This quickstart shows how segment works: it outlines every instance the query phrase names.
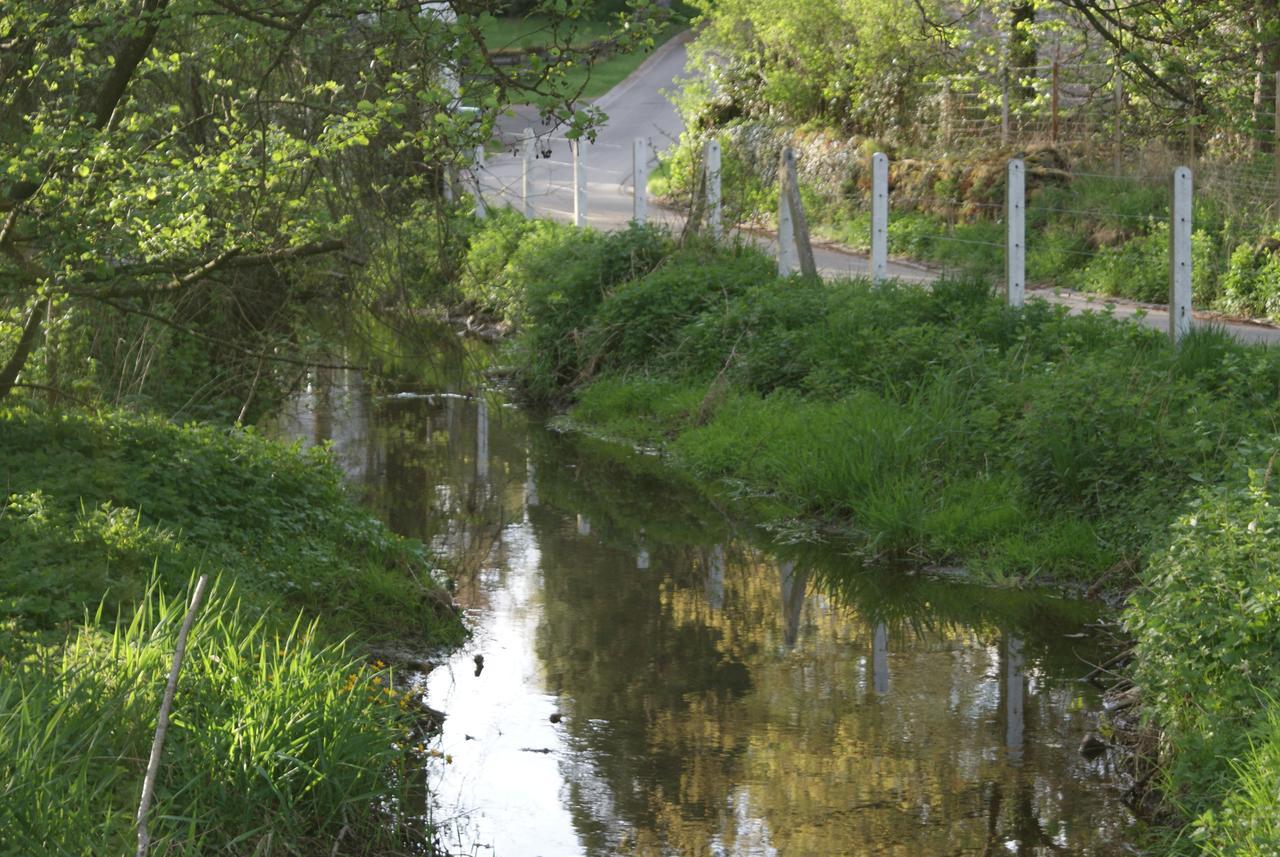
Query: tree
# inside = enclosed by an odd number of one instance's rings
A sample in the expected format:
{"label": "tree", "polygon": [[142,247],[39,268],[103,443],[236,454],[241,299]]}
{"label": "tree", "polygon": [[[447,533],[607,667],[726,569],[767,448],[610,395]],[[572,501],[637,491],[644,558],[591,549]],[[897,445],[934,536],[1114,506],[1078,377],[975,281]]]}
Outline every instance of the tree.
{"label": "tree", "polygon": [[[495,118],[512,102],[532,103],[579,135],[599,117],[579,105],[562,72],[570,63],[591,60],[568,46],[574,23],[588,5],[582,0],[543,0],[536,9],[552,21],[553,59],[503,69],[489,63],[482,33],[499,0],[458,0],[426,4],[390,0],[26,0],[0,11],[0,350],[0,399],[10,394],[48,322],[75,313],[99,320],[114,312],[178,330],[252,362],[277,359],[276,345],[243,334],[270,330],[304,301],[341,298],[345,267],[358,262],[371,240],[368,217],[393,215],[415,200],[438,198],[443,171],[490,137]],[[632,43],[651,37],[647,19],[639,16],[622,38]],[[324,269],[299,267],[323,258]]]}

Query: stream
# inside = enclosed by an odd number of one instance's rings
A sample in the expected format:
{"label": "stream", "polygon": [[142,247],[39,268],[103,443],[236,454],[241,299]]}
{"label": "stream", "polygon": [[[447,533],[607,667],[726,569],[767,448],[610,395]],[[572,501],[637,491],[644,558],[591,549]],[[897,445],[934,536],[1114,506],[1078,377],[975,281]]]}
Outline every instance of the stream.
{"label": "stream", "polygon": [[839,546],[778,543],[715,503],[655,457],[555,432],[501,400],[450,393],[376,396],[354,376],[337,374],[294,398],[277,429],[308,444],[328,442],[365,503],[397,532],[429,542],[449,563],[474,638],[422,680],[426,702],[447,715],[429,774],[441,843],[456,855],[884,855],[1124,854],[1133,825],[1106,757],[1088,762],[1076,748],[1097,725],[1100,698],[1081,677],[1108,655],[1097,638],[1095,607],[1050,595],[994,589],[892,569],[866,567]]}

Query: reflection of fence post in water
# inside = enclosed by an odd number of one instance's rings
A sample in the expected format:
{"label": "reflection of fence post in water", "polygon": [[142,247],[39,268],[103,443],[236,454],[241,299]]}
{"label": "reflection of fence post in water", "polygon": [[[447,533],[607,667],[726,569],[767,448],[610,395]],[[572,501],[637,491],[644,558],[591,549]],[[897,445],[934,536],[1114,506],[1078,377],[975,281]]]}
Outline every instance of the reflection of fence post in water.
{"label": "reflection of fence post in water", "polygon": [[888,645],[887,626],[882,621],[875,625],[873,636],[873,685],[875,692],[879,695],[886,695],[889,691],[890,681],[888,657]]}
{"label": "reflection of fence post in water", "polygon": [[1025,715],[1024,704],[1025,689],[1023,644],[1020,638],[1010,635],[1005,639],[1005,676],[1004,710],[1006,720],[1005,743],[1009,753],[1010,760],[1015,763],[1021,763],[1024,734]]}
{"label": "reflection of fence post in water", "polygon": [[577,533],[582,536],[589,536],[591,532],[591,525],[588,517],[579,513],[576,517],[576,523]]}
{"label": "reflection of fence post in water", "polygon": [[724,605],[724,582],[726,562],[725,552],[722,545],[717,544],[712,547],[706,570],[706,581],[705,585],[709,606],[713,609],[720,610]]}
{"label": "reflection of fence post in water", "polygon": [[808,570],[797,571],[794,561],[783,561],[779,567],[780,573],[781,595],[784,624],[784,643],[789,647],[794,645],[798,637],[798,633],[807,584]]}
{"label": "reflection of fence post in water", "polygon": [[526,480],[524,489],[525,501],[526,507],[536,507],[540,504],[535,477],[535,467],[531,460],[526,462]]}
{"label": "reflection of fence post in water", "polygon": [[476,463],[476,477],[479,482],[487,481],[489,474],[489,424],[488,405],[486,399],[482,398],[478,402],[477,415]]}

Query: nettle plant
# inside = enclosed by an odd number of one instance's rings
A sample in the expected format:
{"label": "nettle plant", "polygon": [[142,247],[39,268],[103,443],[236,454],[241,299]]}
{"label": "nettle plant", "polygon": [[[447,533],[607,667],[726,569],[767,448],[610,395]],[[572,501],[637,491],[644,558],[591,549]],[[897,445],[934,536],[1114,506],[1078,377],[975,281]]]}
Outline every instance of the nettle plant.
{"label": "nettle plant", "polygon": [[247,4],[231,0],[28,0],[4,5],[0,18],[0,399],[9,394],[36,349],[84,339],[41,336],[81,305],[91,328],[105,318],[148,318],[157,328],[180,331],[244,357],[250,368],[283,344],[244,336],[276,330],[300,302],[343,298],[349,266],[359,263],[380,222],[392,221],[414,200],[442,198],[442,176],[490,138],[496,118],[512,103],[532,104],[570,136],[588,133],[599,114],[581,106],[565,71],[607,50],[628,49],[651,39],[657,20],[644,0],[635,3],[613,44],[572,48],[574,27],[591,5],[585,0],[540,0],[533,11],[546,20],[554,50],[519,67],[498,67],[489,60],[483,29],[501,0],[406,3],[399,0],[279,0]]}

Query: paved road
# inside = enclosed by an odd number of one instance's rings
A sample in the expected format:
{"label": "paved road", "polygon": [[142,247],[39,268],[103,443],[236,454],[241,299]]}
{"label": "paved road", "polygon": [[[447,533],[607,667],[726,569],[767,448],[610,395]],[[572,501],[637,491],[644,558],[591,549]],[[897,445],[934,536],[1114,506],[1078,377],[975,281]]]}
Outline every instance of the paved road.
{"label": "paved road", "polygon": [[[651,140],[654,155],[649,164],[655,165],[657,156],[676,143],[685,125],[663,91],[677,88],[676,80],[685,74],[688,32],[666,42],[625,80],[594,103],[610,116],[593,143],[586,146],[589,224],[607,230],[624,228],[633,213],[633,140],[638,137]],[[491,204],[520,205],[522,162],[519,152],[525,128],[532,127],[538,140],[537,149],[550,155],[536,159],[530,187],[534,215],[568,221],[573,220],[573,166],[568,141],[557,131],[544,129],[537,117],[525,114],[504,119],[498,127],[508,153],[491,156],[481,175],[482,188]],[[1163,330],[1169,327],[1165,308],[1100,298],[1075,292],[1031,289],[1028,294],[1068,306],[1074,314],[1113,305],[1115,314]],[[837,248],[814,246],[815,260],[823,277],[866,275],[870,268],[866,257]],[[1269,325],[1223,322],[1197,314],[1197,324],[1222,324],[1244,342],[1280,344],[1280,329]],[[926,285],[939,275],[928,267],[903,260],[891,260],[888,274],[893,278]],[[682,214],[649,203],[650,220],[678,228],[684,223]],[[776,255],[777,239],[767,234],[752,234],[750,238]]]}

